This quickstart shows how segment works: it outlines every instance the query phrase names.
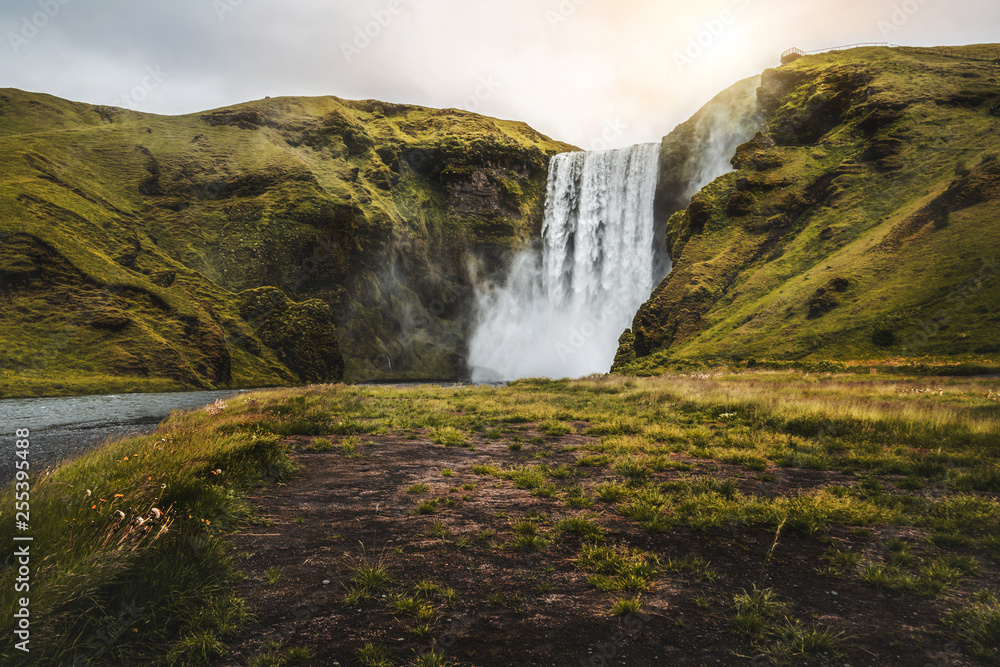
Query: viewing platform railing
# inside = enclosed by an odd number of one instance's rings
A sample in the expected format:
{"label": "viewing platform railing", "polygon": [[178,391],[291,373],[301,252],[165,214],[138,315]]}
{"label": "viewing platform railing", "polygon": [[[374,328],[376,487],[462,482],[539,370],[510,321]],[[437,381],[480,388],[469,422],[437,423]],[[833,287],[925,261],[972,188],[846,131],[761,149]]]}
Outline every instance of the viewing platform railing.
{"label": "viewing platform railing", "polygon": [[858,43],[809,51],[804,51],[798,48],[792,48],[785,51],[781,54],[780,59],[781,64],[786,64],[806,55],[809,55],[849,49],[869,47],[876,47],[899,48],[899,45],[888,43],[876,43],[869,42],[865,43]]}
{"label": "viewing platform railing", "polygon": [[805,52],[805,55],[824,53],[826,52],[852,49],[856,48],[875,47],[899,48],[899,45],[885,42],[878,43],[866,42],[821,49]]}
{"label": "viewing platform railing", "polygon": [[902,46],[897,44],[887,43],[865,42],[808,51],[804,51],[798,48],[792,48],[785,51],[780,56],[781,64],[786,64],[804,56],[856,48],[873,47],[893,48],[905,50],[909,52],[926,54],[972,61],[991,62],[1000,65],[1000,49],[995,54],[983,53],[975,54],[968,51],[937,47],[935,48]]}

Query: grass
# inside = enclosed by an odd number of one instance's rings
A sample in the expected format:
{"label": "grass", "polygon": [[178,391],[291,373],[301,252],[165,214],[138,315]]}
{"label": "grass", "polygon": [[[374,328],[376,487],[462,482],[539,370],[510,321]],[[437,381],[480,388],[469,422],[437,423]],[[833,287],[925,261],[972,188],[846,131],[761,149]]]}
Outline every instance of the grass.
{"label": "grass", "polygon": [[829,629],[821,628],[808,628],[799,623],[790,623],[780,630],[783,640],[781,648],[793,655],[804,656],[817,656],[824,655],[835,658],[841,654],[840,649],[843,639],[842,633],[837,633]]}
{"label": "grass", "polygon": [[592,544],[583,544],[576,566],[592,574],[587,581],[596,588],[603,591],[637,591],[648,590],[652,587],[658,571],[657,560],[652,554],[645,553],[640,550],[620,545],[603,546]]}
{"label": "grass", "polygon": [[[884,253],[878,243],[968,174],[995,183],[984,151],[996,151],[994,120],[978,110],[944,103],[952,91],[979,91],[994,67],[899,51],[865,51],[866,95],[838,95],[850,54],[813,55],[792,65],[787,100],[768,121],[772,135],[813,95],[906,111],[898,126],[877,131],[877,137],[907,136],[886,170],[855,159],[873,143],[859,132],[869,109],[853,106],[847,122],[824,110],[826,140],[783,141],[772,170],[724,176],[697,196],[707,218],[696,234],[689,213],[674,218],[668,236],[680,261],[652,312],[655,328],[638,319],[631,334],[658,351],[662,332],[687,331],[672,348],[635,361],[630,370],[667,377],[521,381],[502,389],[327,387],[257,393],[257,406],[238,398],[221,411],[179,418],[155,436],[116,444],[32,482],[36,537],[59,568],[40,570],[32,591],[42,664],[71,663],[68,646],[101,630],[100,620],[137,608],[142,639],[119,637],[105,659],[131,664],[167,655],[190,664],[217,653],[241,611],[228,593],[235,573],[224,537],[254,510],[246,499],[254,485],[287,481],[291,469],[281,436],[350,437],[383,433],[425,434],[445,446],[520,434],[502,468],[477,462],[493,482],[561,512],[594,496],[603,524],[623,527],[596,547],[629,549],[684,533],[697,543],[786,528],[803,545],[836,533],[865,558],[830,553],[830,565],[904,597],[947,595],[947,604],[969,610],[969,579],[995,576],[1000,518],[997,496],[998,409],[995,379],[930,375],[995,367],[995,281],[974,260],[997,243],[997,198],[990,195],[976,209],[957,209]],[[256,275],[291,275],[307,258],[335,276],[346,257],[307,257],[287,249],[321,248],[330,212],[350,200],[356,228],[339,245],[368,260],[367,239],[415,237],[459,253],[481,230],[443,216],[439,188],[403,165],[396,190],[376,186],[386,164],[375,148],[420,145],[446,155],[445,175],[467,168],[470,154],[486,164],[505,164],[518,152],[540,174],[546,153],[559,148],[513,123],[407,109],[377,117],[362,104],[322,99],[304,117],[340,119],[374,144],[358,156],[342,153],[339,140],[319,151],[275,139],[239,145],[269,132],[210,125],[204,119],[131,116],[90,128],[79,109],[61,101],[8,90],[14,112],[5,113],[0,203],[2,244],[2,270],[36,267],[46,280],[5,302],[0,351],[0,389],[8,395],[296,381],[280,353],[264,344],[233,303],[233,293]],[[197,189],[209,174],[283,174],[289,157],[302,172],[261,193],[232,192],[217,202],[190,200],[195,214],[148,204],[135,187],[149,154],[160,157],[164,187],[182,175]],[[348,293],[337,312],[351,313],[342,332],[356,375],[377,376],[395,337],[382,329],[388,310],[362,306]],[[582,425],[571,440],[597,481],[556,476],[544,463],[570,464],[551,444],[570,423]],[[654,584],[669,563],[640,559],[656,571],[645,578],[628,559],[616,572],[586,572],[607,589]],[[767,636],[793,654],[821,650],[824,640],[791,623],[786,634],[762,614]],[[850,284],[833,309],[810,318],[810,301],[843,273]],[[742,218],[723,213],[742,176],[760,210]],[[421,373],[449,373],[448,354],[414,352]],[[129,334],[114,337],[86,323],[125,312]],[[912,536],[906,549],[886,546],[878,536],[900,527]],[[969,643],[992,617],[977,611],[961,629]],[[592,567],[602,563],[574,538],[559,543]],[[487,239],[500,248],[521,243],[527,231],[515,221],[507,238]],[[85,166],[65,148],[67,135],[86,153],[107,156]],[[165,288],[149,278],[162,269],[179,272],[177,287]],[[189,140],[203,131],[214,149],[194,158]],[[11,193],[45,203],[44,215],[26,213]],[[135,242],[139,256],[132,271],[113,259]],[[789,491],[804,473],[838,481]],[[537,219],[537,203],[514,196],[524,221]],[[0,584],[1,608],[13,608],[10,573]],[[853,161],[861,174],[842,174],[830,189],[822,181]],[[431,316],[430,325],[459,340],[451,321]],[[150,377],[121,376],[115,367],[144,365]],[[377,289],[383,279],[364,270],[352,279]],[[275,263],[227,260],[215,248]],[[211,355],[202,340],[217,340],[228,355]],[[762,490],[750,473],[767,470],[770,483]],[[414,258],[418,273],[436,277],[432,265]],[[762,211],[787,213],[785,229]],[[140,127],[149,153],[133,150]],[[0,505],[9,514],[13,490],[7,489]],[[539,193],[538,179],[514,185]],[[928,334],[912,352],[915,331]],[[161,517],[138,525],[155,507]],[[244,204],[267,213],[242,215]],[[266,247],[273,237],[295,241]]]}
{"label": "grass", "polygon": [[[796,534],[795,542],[815,545],[824,576],[851,578],[910,599],[938,598],[956,609],[973,606],[966,591],[972,582],[994,574],[1000,547],[1000,504],[990,491],[954,488],[948,481],[998,463],[996,452],[982,444],[997,435],[994,418],[998,402],[981,400],[992,380],[935,380],[941,392],[910,392],[928,380],[894,378],[891,393],[881,379],[830,376],[815,384],[798,373],[765,372],[714,379],[722,394],[698,378],[598,378],[581,381],[521,381],[504,388],[400,388],[340,386],[258,392],[229,401],[226,410],[172,416],[157,433],[107,445],[32,483],[32,504],[42,518],[36,533],[75,574],[47,571],[32,588],[38,617],[67,624],[70,640],[93,630],[94,618],[115,617],[132,598],[139,601],[138,627],[151,628],[141,642],[123,634],[114,647],[116,659],[141,660],[151,636],[169,655],[194,663],[221,649],[247,611],[228,591],[237,573],[223,536],[254,516],[246,495],[259,485],[288,481],[295,470],[279,433],[314,430],[336,415],[342,429],[362,433],[425,432],[428,426],[468,434],[500,429],[500,455],[469,452],[463,467],[430,469],[429,474],[469,470],[481,479],[461,486],[471,500],[459,500],[456,493],[431,496],[432,485],[419,481],[399,488],[412,499],[416,533],[433,536],[442,555],[459,554],[478,573],[482,556],[531,562],[537,574],[564,558],[582,574],[606,610],[619,598],[660,595],[665,581],[711,600],[745,588],[752,597],[765,555],[729,581],[702,555],[671,550],[675,534],[690,535],[692,540],[740,540],[744,534]],[[342,594],[347,605],[387,606],[394,595],[414,596],[433,606],[446,603],[445,595],[399,583],[384,551],[351,556]],[[823,628],[807,624],[783,634],[781,617],[745,605],[731,614],[737,634],[785,651],[823,651]],[[593,425],[599,429],[543,462],[502,448],[503,441],[548,419]],[[486,524],[452,528],[418,518],[450,507],[449,520],[461,521],[465,504],[502,489],[519,494],[529,507],[498,505]],[[837,480],[818,487],[785,487],[785,479],[802,471],[832,470]],[[774,463],[766,484],[731,457],[739,451]],[[510,593],[531,594],[516,606],[530,612],[535,596],[562,580],[547,576]],[[155,506],[161,516],[142,531],[115,522],[116,512],[148,517]],[[934,494],[896,484],[907,475],[936,475]],[[58,664],[69,650],[63,641],[38,645],[40,658]],[[856,397],[878,397],[881,413],[851,413]],[[832,421],[841,425],[834,448],[817,429]],[[414,620],[402,632],[425,632],[436,620]],[[708,457],[694,462],[685,453],[695,441]],[[456,585],[450,598],[477,603]],[[693,381],[701,393],[676,394]],[[778,560],[786,546],[784,536],[774,549]],[[263,576],[281,585],[278,569]],[[592,465],[576,465],[581,457],[595,457]],[[191,607],[208,610],[194,619]],[[120,541],[129,551],[108,548]]]}
{"label": "grass", "polygon": [[548,436],[558,437],[572,433],[574,429],[569,424],[555,420],[547,420],[542,422],[538,426],[538,431]]}
{"label": "grass", "polygon": [[790,608],[788,603],[780,599],[775,589],[755,586],[733,596],[731,623],[732,631],[749,639],[753,644],[776,662],[781,662],[781,656],[814,656],[823,655],[834,657],[841,655],[840,648],[845,635],[827,628],[809,627],[790,616]]}
{"label": "grass", "polygon": [[945,623],[955,630],[965,643],[971,646],[977,655],[985,659],[995,659],[1000,649],[1000,603],[994,595],[988,595],[984,601],[962,606],[948,613],[944,619]]}
{"label": "grass", "polygon": [[436,614],[432,606],[426,602],[415,597],[399,596],[392,601],[391,606],[395,611],[412,616],[416,620],[424,622],[434,619]]}
{"label": "grass", "polygon": [[427,536],[443,539],[447,538],[449,534],[449,531],[443,523],[439,521],[435,521],[432,525],[431,529],[427,532]]}
{"label": "grass", "polygon": [[359,663],[365,667],[393,667],[396,665],[389,650],[383,646],[368,642],[361,647],[356,651],[355,656]]}
{"label": "grass", "polygon": [[[194,389],[208,386],[259,387],[339,380],[345,363],[334,345],[359,350],[345,362],[350,381],[399,377],[454,377],[460,372],[448,358],[465,335],[439,304],[469,286],[466,280],[440,279],[426,286],[410,284],[430,344],[412,352],[414,365],[404,370],[384,352],[407,345],[400,335],[381,323],[392,311],[364,294],[347,293],[342,300],[345,316],[335,332],[329,325],[333,312],[314,299],[325,296],[315,277],[323,274],[337,290],[360,276],[375,290],[389,290],[382,233],[415,242],[430,235],[464,255],[484,241],[512,251],[520,246],[543,207],[547,158],[572,147],[543,137],[519,122],[485,119],[474,114],[406,107],[386,116],[375,115],[370,105],[330,97],[262,100],[204,114],[160,116],[128,111],[103,127],[89,122],[99,108],[41,95],[5,89],[10,106],[0,131],[0,267],[20,275],[40,269],[6,307],[0,328],[0,396],[97,394]],[[506,164],[494,176],[505,183],[504,233],[490,233],[478,227],[478,217],[456,213],[441,197],[437,174],[444,170],[459,180],[493,164]],[[242,310],[241,292],[275,283],[264,277],[278,266],[285,290],[303,295],[260,323],[254,316],[271,308]],[[305,127],[337,117],[341,133],[366,138],[363,152],[351,155],[341,140],[332,148],[313,144]],[[274,144],[258,132],[243,133],[232,121],[246,114],[300,126],[288,143]],[[357,198],[357,222],[337,240],[326,229],[300,224],[299,219],[335,221],[337,206]],[[426,247],[412,254],[423,275],[446,275],[450,261]],[[274,217],[229,215],[251,200]],[[218,151],[207,156],[191,144],[193,136],[210,143]],[[363,258],[366,269],[346,272],[347,257]],[[408,154],[429,157],[417,170]],[[147,209],[142,221],[121,212]],[[35,202],[31,214],[22,210],[26,199]],[[46,163],[36,163],[34,155],[47,155]],[[172,206],[154,205],[168,198]]]}
{"label": "grass", "polygon": [[417,667],[446,667],[447,665],[446,657],[443,651],[436,651],[432,649],[417,655],[415,663]]}
{"label": "grass", "polygon": [[280,651],[281,647],[279,642],[272,640],[264,643],[263,652],[250,658],[246,663],[247,667],[281,667],[289,665],[307,663],[315,657],[314,651],[304,647],[292,647],[283,653]]}
{"label": "grass", "polygon": [[590,539],[600,539],[604,534],[604,529],[592,521],[582,517],[570,517],[556,522],[553,527],[558,531],[579,536]]}
{"label": "grass", "polygon": [[442,503],[442,499],[438,498],[434,498],[430,499],[426,499],[418,502],[414,505],[413,512],[420,515],[428,515],[436,513],[439,507]]}
{"label": "grass", "polygon": [[[168,420],[155,434],[118,441],[85,454],[69,465],[31,481],[33,538],[45,543],[48,556],[61,569],[44,573],[32,582],[32,613],[38,615],[39,637],[51,623],[61,628],[49,641],[32,642],[32,655],[37,661],[55,664],[70,662],[76,640],[100,632],[100,618],[126,618],[143,633],[123,633],[107,655],[126,660],[152,657],[150,646],[156,645],[155,658],[167,655],[196,664],[219,652],[222,640],[238,628],[246,614],[244,604],[228,592],[236,573],[231,555],[220,537],[253,514],[245,494],[258,485],[290,479],[295,467],[277,436],[218,428],[218,419],[202,411],[173,422]],[[13,609],[13,573],[9,568],[2,574],[10,586],[0,596],[0,604]],[[2,493],[13,504],[13,485]],[[0,656],[13,647],[0,644]]]}
{"label": "grass", "polygon": [[346,592],[344,598],[345,603],[351,605],[373,598],[376,594],[386,590],[395,580],[388,568],[384,554],[373,555],[364,550],[361,555],[351,558],[351,568],[350,575],[344,585]]}
{"label": "grass", "polygon": [[550,539],[544,535],[533,532],[516,532],[512,540],[509,544],[510,548],[519,551],[526,552],[543,551],[550,545]]}
{"label": "grass", "polygon": [[435,444],[442,445],[448,447],[465,447],[469,445],[466,435],[461,430],[448,426],[433,429],[430,435],[431,441]]}
{"label": "grass", "polygon": [[712,582],[717,580],[720,576],[718,572],[712,568],[709,562],[698,556],[687,556],[678,558],[669,558],[663,561],[663,570],[689,575],[694,581],[705,581]]}
{"label": "grass", "polygon": [[621,598],[614,603],[611,609],[611,614],[618,616],[625,616],[637,614],[641,611],[642,607],[641,599],[637,598]]}
{"label": "grass", "polygon": [[[780,148],[767,150],[768,169],[754,168],[752,160],[702,190],[670,224],[671,255],[684,257],[630,333],[638,344],[622,346],[616,371],[646,375],[723,363],[750,369],[796,366],[818,373],[855,368],[880,372],[939,364],[958,371],[960,365],[996,367],[996,350],[992,334],[978,312],[996,312],[996,267],[978,259],[980,242],[997,243],[997,229],[984,230],[985,221],[997,217],[999,201],[992,196],[974,209],[947,196],[977,177],[994,178],[999,140],[975,141],[978,132],[988,131],[990,118],[973,109],[957,112],[922,98],[920,91],[958,86],[960,57],[950,66],[936,56],[891,50],[854,56],[830,54],[806,57],[786,68],[790,82],[763,132],[777,139]],[[852,88],[837,80],[858,56],[880,93],[826,118],[830,125],[819,129],[807,108],[817,90],[846,95]],[[904,103],[907,110],[872,135],[852,121],[871,104]],[[704,116],[678,129],[662,159],[684,161],[680,151],[706,140]],[[909,134],[879,166],[864,158],[865,152],[884,148],[883,139],[904,126]],[[737,214],[729,207],[730,196],[747,181],[753,204]],[[817,192],[811,188],[837,176],[843,163],[857,172],[839,181],[837,189]],[[684,288],[695,283],[718,286],[693,298]],[[776,214],[794,216],[796,224],[774,227]],[[737,404],[715,414],[744,414]],[[982,76],[988,76],[988,62],[972,66]],[[949,326],[927,324],[947,314]],[[928,262],[944,269],[925,276]],[[916,234],[925,223],[934,233]],[[940,137],[942,126],[957,134]],[[685,198],[675,206],[684,209],[689,203]],[[928,215],[935,205],[943,215]]]}
{"label": "grass", "polygon": [[315,438],[304,448],[308,451],[319,453],[329,451],[333,446],[330,440],[325,438]]}
{"label": "grass", "polygon": [[886,564],[870,563],[862,568],[858,576],[861,581],[879,590],[890,589],[907,591],[921,597],[940,597],[968,576],[977,575],[980,569],[977,563],[969,556],[951,554],[928,559],[918,559],[909,555],[908,547],[902,547],[892,551]]}

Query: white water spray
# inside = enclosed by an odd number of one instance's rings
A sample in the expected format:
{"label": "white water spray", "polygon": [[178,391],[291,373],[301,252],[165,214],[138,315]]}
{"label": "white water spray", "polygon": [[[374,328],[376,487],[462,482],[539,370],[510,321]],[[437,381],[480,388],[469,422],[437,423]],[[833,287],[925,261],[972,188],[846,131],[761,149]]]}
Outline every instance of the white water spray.
{"label": "white water spray", "polygon": [[469,361],[474,381],[509,380],[528,376],[571,377],[607,372],[613,361],[620,333],[629,326],[638,307],[649,298],[654,281],[653,208],[660,145],[656,143],[609,151],[566,153],[553,157],[550,164],[541,258],[536,251],[523,251],[514,262],[506,285],[478,294],[478,321],[470,342]]}

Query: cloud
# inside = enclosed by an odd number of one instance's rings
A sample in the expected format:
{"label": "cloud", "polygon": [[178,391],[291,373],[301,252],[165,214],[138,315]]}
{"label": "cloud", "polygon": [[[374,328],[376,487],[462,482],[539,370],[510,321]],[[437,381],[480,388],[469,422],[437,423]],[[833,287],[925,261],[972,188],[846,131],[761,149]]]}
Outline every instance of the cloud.
{"label": "cloud", "polygon": [[[990,29],[1000,21],[1000,5],[976,0],[945,3],[932,0],[812,0],[804,3],[773,0],[712,0],[702,3],[651,3],[645,0],[357,0],[334,3],[317,0],[173,0],[169,3],[128,0],[9,0],[0,7],[0,85],[32,90],[92,103],[109,104],[141,86],[151,67],[168,74],[161,84],[145,92],[134,108],[157,113],[188,113],[272,95],[333,95],[446,107],[474,106],[479,113],[524,121],[553,137],[588,148],[610,125],[625,126],[612,140],[612,146],[656,140],[726,86],[776,64],[778,53],[793,45],[807,50],[855,42],[884,41],[914,45],[981,43],[995,39]],[[885,20],[904,9],[907,20],[883,38]]]}

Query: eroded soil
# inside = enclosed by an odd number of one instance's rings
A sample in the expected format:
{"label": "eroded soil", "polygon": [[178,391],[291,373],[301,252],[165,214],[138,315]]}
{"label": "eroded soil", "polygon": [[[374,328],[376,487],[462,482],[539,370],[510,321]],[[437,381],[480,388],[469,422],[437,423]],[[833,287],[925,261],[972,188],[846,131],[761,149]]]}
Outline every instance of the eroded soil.
{"label": "eroded soil", "polygon": [[[756,642],[732,631],[732,596],[755,585],[773,587],[788,605],[786,614],[799,623],[840,633],[840,655],[793,655],[786,664],[919,665],[982,665],[958,645],[940,619],[949,609],[947,598],[924,599],[893,591],[879,592],[852,577],[819,573],[822,555],[832,546],[871,555],[891,536],[913,537],[898,527],[874,528],[870,534],[839,527],[814,535],[781,532],[745,527],[696,531],[686,527],[649,534],[599,500],[589,510],[573,509],[561,497],[539,498],[505,480],[472,473],[473,464],[509,465],[533,462],[539,453],[550,466],[563,464],[591,475],[558,480],[560,487],[581,484],[588,488],[614,476],[608,467],[578,468],[569,448],[597,441],[580,435],[550,437],[517,451],[508,450],[509,439],[473,438],[474,449],[436,446],[422,434],[366,437],[357,457],[349,457],[337,447],[325,452],[306,451],[311,438],[291,437],[301,474],[285,485],[260,489],[253,497],[260,519],[233,536],[246,577],[235,590],[248,600],[257,619],[230,644],[234,652],[220,665],[246,665],[255,657],[300,646],[315,654],[302,665],[357,665],[356,650],[369,642],[387,649],[396,664],[415,664],[417,655],[432,648],[445,651],[449,665],[503,666],[772,664],[776,654],[764,654],[770,639]],[[553,530],[555,520],[588,515],[605,528],[605,544],[625,543],[666,559],[699,556],[710,563],[715,580],[661,569],[651,590],[641,592],[642,612],[619,617],[609,612],[616,599],[635,595],[597,591],[577,564],[582,538]],[[656,472],[657,482],[683,475],[736,478],[744,492],[791,493],[846,480],[840,473],[770,467],[764,475],[711,461],[677,458],[697,464],[691,473]],[[395,582],[372,600],[349,605],[343,601],[352,566],[364,560],[385,562]],[[456,591],[450,603],[437,592],[425,595],[437,617],[417,635],[418,621],[390,605],[395,594],[414,595],[414,586],[425,579]],[[533,512],[545,514],[538,530],[552,541],[543,550],[525,552],[512,547],[511,522]],[[432,515],[414,514],[415,502],[432,498],[447,498]],[[961,584],[971,590],[987,586],[993,574],[986,572]],[[519,436],[540,438],[533,425],[520,425]],[[429,484],[429,492],[407,493],[413,484]],[[453,469],[454,477],[441,476],[444,468]],[[276,583],[267,578],[281,571]]]}

